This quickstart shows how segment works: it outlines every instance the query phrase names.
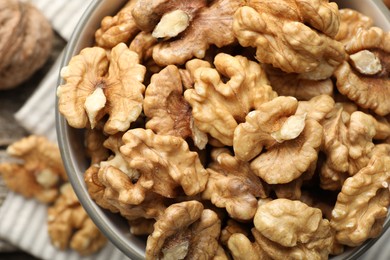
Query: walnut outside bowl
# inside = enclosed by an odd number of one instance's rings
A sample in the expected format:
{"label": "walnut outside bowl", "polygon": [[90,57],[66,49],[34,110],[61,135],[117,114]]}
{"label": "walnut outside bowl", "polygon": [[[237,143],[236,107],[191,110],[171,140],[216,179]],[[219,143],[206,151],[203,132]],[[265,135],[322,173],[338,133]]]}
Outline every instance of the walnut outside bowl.
{"label": "walnut outside bowl", "polygon": [[[62,158],[71,183],[82,205],[95,223],[113,244],[131,259],[145,259],[145,239],[130,234],[127,222],[120,215],[112,213],[99,207],[89,196],[83,177],[84,172],[89,166],[89,162],[85,154],[83,130],[73,128],[69,126],[66,120],[59,112],[57,107],[56,114],[56,127],[59,145],[61,150]],[[116,12],[125,4],[126,0],[111,1],[105,0],[93,1],[84,14],[78,24],[67,46],[62,63],[62,67],[68,64],[71,57],[79,53],[82,48],[92,46],[94,42],[94,33],[100,27],[100,23],[103,17],[108,15],[112,15]],[[351,8],[371,17],[373,19],[376,26],[380,27],[386,31],[390,31],[390,15],[387,9],[381,0],[367,0],[363,1],[349,0],[338,0],[339,8]],[[370,239],[359,247],[347,250],[342,254],[331,259],[355,259],[361,255],[371,247],[378,239]],[[384,232],[390,225],[389,216],[384,223]],[[63,84],[63,80],[59,77],[59,84]]]}

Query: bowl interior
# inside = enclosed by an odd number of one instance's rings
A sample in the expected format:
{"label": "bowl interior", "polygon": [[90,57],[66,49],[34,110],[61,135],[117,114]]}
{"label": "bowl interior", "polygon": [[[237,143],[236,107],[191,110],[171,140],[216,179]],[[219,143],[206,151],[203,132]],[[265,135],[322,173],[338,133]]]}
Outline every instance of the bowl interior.
{"label": "bowl interior", "polygon": [[[145,239],[130,234],[128,225],[122,217],[101,208],[90,198],[83,177],[83,173],[90,166],[85,155],[84,142],[84,131],[72,128],[67,123],[65,119],[58,111],[56,106],[56,123],[58,140],[62,156],[69,179],[81,203],[95,223],[110,240],[114,245],[127,255],[130,259],[144,259]],[[104,16],[114,14],[121,7],[125,4],[126,0],[109,1],[93,1],[86,11],[75,30],[68,44],[62,63],[62,67],[67,65],[72,56],[76,55],[85,47],[92,46],[95,32]],[[361,12],[373,18],[376,25],[382,28],[386,31],[390,31],[390,16],[388,11],[381,0],[360,1],[350,0],[340,0],[334,2],[338,2],[340,8],[351,8]],[[377,239],[371,239],[360,247],[348,250],[344,253],[331,259],[349,259],[356,258],[367,250]],[[384,231],[390,224],[389,218],[386,219]],[[64,83],[60,77],[58,84]]]}

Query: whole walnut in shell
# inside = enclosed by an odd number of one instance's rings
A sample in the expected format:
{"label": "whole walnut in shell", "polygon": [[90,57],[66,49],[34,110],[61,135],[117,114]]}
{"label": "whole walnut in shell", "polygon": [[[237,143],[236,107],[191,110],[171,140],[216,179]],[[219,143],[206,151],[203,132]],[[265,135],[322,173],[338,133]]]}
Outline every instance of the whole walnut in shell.
{"label": "whole walnut in shell", "polygon": [[35,73],[38,69],[42,67],[48,58],[52,47],[53,35],[51,26],[44,16],[28,1],[6,0],[0,2],[0,90],[14,88],[26,80]]}

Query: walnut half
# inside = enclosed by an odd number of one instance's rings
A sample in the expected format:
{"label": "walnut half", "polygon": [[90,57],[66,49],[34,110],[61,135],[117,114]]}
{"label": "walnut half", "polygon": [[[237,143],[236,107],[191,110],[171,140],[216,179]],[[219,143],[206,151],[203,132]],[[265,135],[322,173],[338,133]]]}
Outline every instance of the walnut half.
{"label": "walnut half", "polygon": [[259,206],[254,219],[255,229],[251,231],[255,237],[256,241],[269,257],[276,259],[284,259],[288,258],[297,259],[326,259],[330,253],[333,243],[333,235],[329,221],[322,218],[322,213],[320,209],[312,208],[301,202],[284,199],[277,199]]}
{"label": "walnut half", "polygon": [[20,162],[7,162],[0,164],[0,172],[7,186],[12,190],[19,193],[28,198],[35,198],[44,203],[52,203],[58,196],[58,188],[63,182],[67,180],[67,176],[63,165],[59,149],[56,144],[51,142],[43,136],[30,135],[14,143],[7,148],[7,154],[22,161]]}
{"label": "walnut half", "polygon": [[174,0],[158,0],[154,1],[142,0],[138,0],[134,8],[132,13],[136,23],[143,31],[150,32],[158,39],[162,41],[153,48],[153,59],[159,65],[182,64],[194,57],[199,58],[204,58],[207,50],[212,44],[220,48],[235,42],[235,38],[232,31],[233,15],[241,3],[241,0],[217,0],[213,1],[199,0],[186,1]]}
{"label": "walnut half", "polygon": [[132,169],[136,169],[140,174],[140,180],[143,179],[143,187],[169,198],[177,197],[180,193],[180,186],[186,195],[191,196],[198,194],[204,190],[208,179],[208,173],[203,167],[200,161],[198,154],[189,150],[189,146],[181,137],[154,134],[152,130],[137,128],[128,131],[124,134],[122,139],[125,144],[120,147],[120,151],[127,162]]}
{"label": "walnut half", "polygon": [[[296,179],[309,169],[310,165],[317,160],[319,146],[321,145],[322,139],[322,126],[314,119],[310,117],[306,118],[305,113],[297,114],[298,102],[294,97],[278,97],[261,105],[258,109],[251,112],[247,115],[245,123],[241,123],[234,131],[233,147],[237,158],[246,161],[250,161],[250,166],[253,172],[269,184],[284,184]],[[262,152],[264,147],[268,151]]]}
{"label": "walnut half", "polygon": [[79,202],[69,182],[61,186],[61,195],[55,203],[54,205],[48,208],[48,230],[50,238],[54,246],[62,250],[69,248],[72,248],[82,255],[89,255],[99,250],[105,246],[107,242],[107,240],[89,217]]}
{"label": "walnut half", "polygon": [[359,246],[369,238],[377,237],[380,233],[390,205],[389,187],[390,181],[390,173],[389,169],[390,165],[390,146],[387,144],[382,144],[375,147],[369,164],[353,176],[345,180],[343,187],[337,198],[337,202],[332,212],[331,226],[336,232],[336,238],[339,243],[350,246]]}
{"label": "walnut half", "polygon": [[146,251],[146,259],[210,259],[216,254],[219,247],[218,238],[220,234],[221,224],[219,219],[216,213],[208,209],[204,209],[202,203],[195,201],[184,202],[173,204],[166,209],[163,215],[161,215],[154,225],[154,232],[148,237]]}
{"label": "walnut half", "polygon": [[276,93],[272,89],[264,72],[258,63],[252,61],[241,55],[233,56],[224,53],[220,53],[215,56],[214,62],[215,68],[211,68],[204,66],[197,68],[194,72],[194,76],[195,80],[194,89],[189,89],[184,92],[185,99],[190,103],[195,124],[201,131],[208,133],[214,138],[226,145],[232,145],[233,141],[234,130],[238,124],[244,121],[246,116],[252,109],[256,109],[262,104],[276,97]]}
{"label": "walnut half", "polygon": [[251,0],[246,2],[244,6],[240,7],[234,16],[233,29],[236,36],[240,44],[245,47],[251,46],[257,48],[256,57],[261,63],[271,64],[275,67],[289,73],[299,73],[302,78],[317,80],[325,79],[331,76],[336,67],[345,59],[346,55],[343,46],[343,44],[333,39],[338,32],[339,24],[339,16],[337,4],[322,0],[309,1],[307,0],[285,1],[259,1]]}
{"label": "walnut half", "polygon": [[377,27],[372,27],[368,29],[360,28],[357,32],[347,43],[345,48],[350,56],[349,61],[344,61],[340,67],[334,72],[337,80],[336,85],[339,91],[362,108],[369,109],[373,111],[380,116],[384,116],[390,113],[390,81],[389,77],[390,69],[390,49],[387,44],[390,39],[390,34]]}
{"label": "walnut half", "polygon": [[177,136],[185,139],[189,137],[193,139],[195,144],[198,148],[203,149],[207,143],[207,135],[201,131],[197,131],[191,111],[190,105],[183,97],[183,79],[181,74],[179,68],[174,65],[169,65],[151,77],[151,82],[145,92],[144,106],[144,113],[148,120],[146,124],[146,129],[151,129],[157,134]]}
{"label": "walnut half", "polygon": [[106,115],[110,115],[106,123],[105,121],[104,131],[109,134],[126,131],[142,112],[143,95],[145,87],[142,83],[146,70],[144,66],[140,64],[138,55],[134,52],[129,50],[125,43],[120,43],[111,50],[109,56],[103,48],[97,47],[86,48],[81,51],[79,55],[74,56],[70,61],[68,65],[61,70],[61,77],[65,80],[65,84],[58,87],[57,91],[59,111],[63,114],[71,126],[77,128],[83,128],[87,126],[94,128],[97,124]]}

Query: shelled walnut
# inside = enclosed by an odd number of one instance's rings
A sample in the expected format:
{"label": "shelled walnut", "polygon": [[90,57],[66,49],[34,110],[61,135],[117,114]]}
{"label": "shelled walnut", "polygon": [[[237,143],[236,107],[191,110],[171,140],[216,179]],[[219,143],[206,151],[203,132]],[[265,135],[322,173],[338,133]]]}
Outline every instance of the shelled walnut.
{"label": "shelled walnut", "polygon": [[146,88],[144,103],[143,105],[144,113],[148,120],[145,127],[152,130],[158,134],[178,136],[184,139],[188,138],[192,138],[196,146],[202,149],[206,146],[208,140],[206,134],[197,129],[192,116],[190,104],[184,99],[183,94],[184,83],[185,79],[180,72],[179,68],[174,65],[170,65],[152,76],[150,85]]}
{"label": "shelled walnut", "polygon": [[43,136],[32,135],[23,138],[8,146],[7,151],[10,156],[19,160],[14,162],[11,161],[0,164],[0,172],[7,186],[12,190],[19,193],[28,198],[35,198],[44,203],[50,203],[56,200],[59,195],[58,188],[67,178],[58,147]]}
{"label": "shelled walnut", "polygon": [[345,182],[337,198],[336,204],[332,212],[331,224],[336,232],[336,239],[339,243],[350,246],[356,246],[360,245],[369,238],[377,237],[381,231],[387,214],[390,203],[389,185],[390,181],[390,146],[386,144],[382,144],[375,147],[371,158],[367,166],[363,168],[352,177],[348,178]]}
{"label": "shelled walnut", "polygon": [[227,149],[221,148],[211,151],[211,157],[212,160],[207,169],[209,173],[209,177],[206,188],[202,194],[202,199],[210,200],[215,206],[225,208],[231,218],[243,221],[252,219],[256,211],[258,198],[266,198],[268,195],[264,184],[255,174],[250,168],[249,163],[241,161],[231,155]]}
{"label": "shelled walnut", "polygon": [[373,138],[376,133],[375,127],[376,121],[374,117],[359,111],[354,111],[351,114],[345,111],[345,105],[338,102],[332,112],[323,120],[324,134],[324,141],[321,150],[326,154],[327,158],[322,167],[320,175],[322,188],[326,189],[337,190],[341,188],[346,178],[355,174],[361,169],[367,165],[374,147]]}
{"label": "shelled walnut", "polygon": [[228,247],[233,257],[233,259],[240,260],[259,260],[259,259],[263,260],[270,259],[267,254],[266,254],[258,243],[252,243],[248,238],[248,237],[243,234],[239,233],[235,233],[229,238],[228,243]]}
{"label": "shelled walnut", "polygon": [[335,39],[341,42],[346,43],[353,38],[359,29],[367,29],[373,26],[373,19],[361,13],[349,8],[339,9],[340,17],[340,26],[337,34],[335,37]]}
{"label": "shelled walnut", "polygon": [[173,204],[166,209],[163,215],[161,215],[154,225],[154,231],[148,238],[146,250],[146,259],[156,259],[160,258],[169,259],[200,259],[210,259],[216,254],[219,246],[218,241],[220,230],[220,221],[216,213],[208,209],[204,209],[202,203],[195,201],[189,201],[180,203]]}
{"label": "shelled walnut", "polygon": [[178,64],[183,64],[188,60],[194,57],[203,59],[210,45],[215,45],[220,48],[233,43],[236,41],[232,30],[233,14],[241,3],[241,0],[222,0],[208,1],[204,0],[186,1],[175,1],[161,0],[156,1],[138,0],[132,12],[136,24],[141,30],[152,33],[156,39],[164,39],[153,48],[153,58],[157,64],[161,65]]}
{"label": "shelled walnut", "polygon": [[191,106],[195,125],[202,131],[209,134],[220,142],[225,145],[232,145],[234,130],[240,122],[244,122],[246,115],[253,109],[257,108],[263,103],[273,99],[277,95],[270,86],[267,78],[264,72],[258,64],[242,56],[233,56],[222,53],[216,55],[214,61],[215,68],[203,67],[198,67],[194,72],[194,88],[186,90],[184,93],[185,98]]}
{"label": "shelled walnut", "polygon": [[[233,147],[237,157],[247,161],[253,159],[250,163],[251,168],[255,173],[269,184],[282,184],[287,183],[301,176],[309,167],[313,161],[317,160],[317,152],[322,140],[322,127],[317,121],[308,117],[306,119],[306,114],[295,115],[298,105],[298,101],[292,97],[279,97],[261,105],[259,109],[249,113],[246,118],[246,122],[241,124],[235,129]],[[263,148],[268,150],[265,152],[261,153]]]}
{"label": "shelled walnut", "polygon": [[138,128],[127,131],[122,138],[124,145],[120,147],[120,151],[131,168],[137,170],[140,174],[138,181],[142,180],[144,189],[152,191],[165,197],[172,198],[177,197],[183,191],[185,195],[192,196],[197,195],[205,189],[209,174],[204,168],[200,161],[198,154],[189,150],[188,144],[180,137],[161,135],[154,134],[152,130]]}
{"label": "shelled walnut", "polygon": [[133,38],[140,30],[136,25],[133,18],[132,13],[131,13],[137,0],[131,0],[114,16],[107,16],[102,19],[101,23],[101,27],[96,31],[95,35],[95,39],[97,46],[110,49],[114,47],[118,44],[122,42],[127,42]]}
{"label": "shelled walnut", "polygon": [[270,1],[256,1],[252,0],[246,2],[244,6],[240,7],[234,15],[233,30],[240,44],[245,47],[251,46],[257,48],[256,57],[261,63],[271,64],[275,67],[279,68],[286,72],[293,73],[299,73],[302,78],[316,80],[321,80],[330,77],[335,69],[345,58],[345,52],[342,44],[334,39],[339,29],[339,16],[337,4],[322,0],[309,1],[305,0],[269,2]]}
{"label": "shelled walnut", "polygon": [[61,191],[61,195],[56,201],[54,205],[48,208],[48,231],[50,239],[54,246],[62,250],[69,248],[73,249],[82,255],[89,255],[97,251],[106,245],[107,239],[102,234],[89,217],[79,202],[69,182],[62,186],[60,190]]}
{"label": "shelled walnut", "polygon": [[68,66],[64,67],[61,71],[61,75],[65,80],[65,84],[58,87],[57,92],[59,103],[59,110],[67,119],[72,126],[78,128],[83,128],[88,126],[93,129],[105,114],[109,115],[109,119],[105,122],[104,131],[109,134],[114,134],[118,132],[127,130],[132,122],[136,121],[142,110],[143,95],[145,87],[142,83],[145,73],[145,67],[139,63],[139,56],[134,52],[129,50],[127,46],[123,43],[118,43],[109,54],[102,48],[98,47],[86,48],[78,55],[72,58]]}
{"label": "shelled walnut", "polygon": [[331,79],[329,78],[322,80],[314,80],[304,79],[300,78],[299,74],[295,73],[287,73],[281,70],[268,65],[263,65],[267,76],[274,91],[280,96],[293,96],[300,100],[308,100],[316,96],[326,94],[333,97],[334,89],[334,85]]}
{"label": "shelled walnut", "polygon": [[360,28],[346,44],[345,48],[349,56],[348,61],[344,61],[340,67],[335,71],[336,85],[339,91],[353,101],[360,107],[372,110],[378,115],[385,116],[390,113],[390,96],[389,87],[390,81],[389,77],[390,65],[390,49],[388,43],[390,40],[390,34],[377,27],[371,27],[367,29]]}
{"label": "shelled walnut", "polygon": [[254,220],[255,227],[252,231],[256,241],[269,257],[276,259],[282,259],[286,257],[291,257],[294,259],[324,259],[328,257],[332,247],[334,239],[334,235],[329,221],[322,218],[322,212],[318,209],[310,207],[299,201],[294,201],[283,199],[277,199],[258,207]]}

